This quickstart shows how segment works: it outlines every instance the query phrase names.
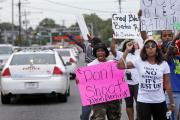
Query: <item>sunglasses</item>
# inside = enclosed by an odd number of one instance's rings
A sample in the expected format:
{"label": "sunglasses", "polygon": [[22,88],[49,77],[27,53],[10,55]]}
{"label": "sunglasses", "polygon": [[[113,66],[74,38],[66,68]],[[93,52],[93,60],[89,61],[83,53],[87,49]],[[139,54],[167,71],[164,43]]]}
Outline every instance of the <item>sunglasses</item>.
{"label": "sunglasses", "polygon": [[156,48],[157,45],[154,43],[148,43],[150,44],[145,44],[144,47],[147,48]]}

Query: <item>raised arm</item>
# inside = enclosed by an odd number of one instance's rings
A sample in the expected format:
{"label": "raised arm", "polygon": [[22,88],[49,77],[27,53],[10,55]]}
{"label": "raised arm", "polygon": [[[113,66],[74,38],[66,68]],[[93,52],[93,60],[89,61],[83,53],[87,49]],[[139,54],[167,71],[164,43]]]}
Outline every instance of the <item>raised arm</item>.
{"label": "raised arm", "polygon": [[142,11],[141,8],[138,12],[138,17],[140,22],[139,26],[140,25],[139,27],[141,36],[144,41],[148,38],[147,32],[145,31],[141,31],[141,19],[142,15]]}
{"label": "raised arm", "polygon": [[172,58],[178,51],[176,45],[175,45],[177,40],[179,40],[180,38],[180,32],[176,35],[175,36],[173,39],[172,43],[171,44],[168,48],[167,52],[166,53],[166,58],[167,60]]}
{"label": "raised arm", "polygon": [[111,51],[114,57],[116,57],[116,50],[115,46],[116,42],[114,37],[112,35],[111,47]]}
{"label": "raised arm", "polygon": [[85,41],[81,39],[80,41],[74,38],[74,36],[70,35],[67,34],[66,36],[71,40],[73,40],[77,45],[83,49],[84,49],[84,43],[83,42]]}
{"label": "raised arm", "polygon": [[123,53],[123,54],[122,58],[118,61],[117,66],[117,68],[122,69],[129,69],[134,68],[134,66],[132,62],[126,62],[126,58],[128,54],[132,49],[133,48],[133,44],[131,44],[131,45],[126,47],[126,49]]}
{"label": "raised arm", "polygon": [[180,39],[180,32],[178,33],[177,33],[173,39],[172,44],[170,45],[175,46],[176,41]]}

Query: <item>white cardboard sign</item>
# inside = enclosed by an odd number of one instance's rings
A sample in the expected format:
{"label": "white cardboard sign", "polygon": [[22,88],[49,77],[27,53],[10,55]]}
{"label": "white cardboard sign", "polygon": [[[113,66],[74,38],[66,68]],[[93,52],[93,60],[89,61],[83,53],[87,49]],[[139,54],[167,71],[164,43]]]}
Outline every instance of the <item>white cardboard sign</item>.
{"label": "white cardboard sign", "polygon": [[76,19],[80,28],[82,35],[82,36],[84,40],[88,40],[87,33],[89,36],[89,32],[86,24],[83,16],[81,15],[76,15]]}
{"label": "white cardboard sign", "polygon": [[175,23],[180,21],[180,0],[141,0],[141,8],[143,16],[142,15],[141,24],[141,29],[142,31],[155,30],[163,30],[167,29],[169,30],[173,30],[175,29],[173,25]]}
{"label": "white cardboard sign", "polygon": [[114,32],[114,36],[117,40],[117,38],[120,39],[135,39],[140,37],[139,26],[139,20],[137,15],[132,13],[114,13],[112,16],[112,28]]}

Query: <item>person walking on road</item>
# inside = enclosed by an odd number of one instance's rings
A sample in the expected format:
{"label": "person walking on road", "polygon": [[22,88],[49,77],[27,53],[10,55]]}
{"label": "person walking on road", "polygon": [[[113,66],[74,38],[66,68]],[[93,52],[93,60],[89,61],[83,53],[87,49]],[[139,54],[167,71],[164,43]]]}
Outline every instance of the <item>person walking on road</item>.
{"label": "person walking on road", "polygon": [[[163,46],[163,49],[165,53],[165,57],[169,65],[171,73],[170,71],[171,84],[172,86],[172,91],[175,104],[174,105],[174,112],[172,112],[171,120],[180,120],[180,119],[177,119],[178,117],[180,106],[180,33],[178,33],[173,40],[168,42],[167,45]],[[170,102],[166,93],[166,99],[167,105],[170,105]]]}
{"label": "person walking on road", "polygon": [[174,102],[171,89],[170,76],[169,77],[170,71],[168,64],[163,58],[161,51],[158,47],[157,42],[153,39],[146,39],[144,43],[144,45],[140,53],[140,58],[138,59],[126,62],[126,58],[129,52],[132,50],[133,46],[132,44],[128,46],[123,54],[123,56],[119,61],[116,66],[120,69],[130,69],[135,68],[138,70],[140,79],[139,80],[139,86],[137,99],[138,109],[138,120],[151,120],[151,116],[153,116],[153,120],[167,120],[166,114],[167,110],[166,104],[165,101],[165,97],[163,89],[163,80],[164,80],[166,91],[167,91],[170,102],[168,109],[172,111],[174,110]]}
{"label": "person walking on road", "polygon": [[[125,97],[126,109],[127,115],[129,119],[130,120],[134,120],[134,99],[137,102],[138,86],[139,77],[138,77],[139,75],[137,69],[134,68],[132,69],[125,70],[125,77],[126,81],[128,84],[128,85],[130,92],[130,96],[126,98]],[[111,51],[114,56],[116,60],[118,60],[122,57],[123,53],[124,51],[125,53],[126,48],[129,44],[133,44],[134,47],[133,48],[128,54],[127,57],[127,61],[129,61],[133,59],[137,59],[139,56],[139,48],[138,43],[133,40],[128,39],[123,41],[121,46],[122,46],[122,51],[116,51],[115,46],[115,40],[113,37],[111,44]],[[136,104],[136,112],[137,110],[137,103]],[[136,115],[137,117],[137,114]]]}
{"label": "person walking on road", "polygon": [[[113,100],[115,101],[110,101],[102,103],[99,103],[91,106],[92,110],[92,114],[93,113],[91,117],[91,120],[105,120],[107,115],[108,120],[120,120],[121,115],[121,111],[120,100]],[[109,55],[109,52],[107,48],[104,43],[99,43],[97,44],[96,44],[93,50],[93,54],[96,58],[95,60],[88,64],[88,66],[99,64],[105,62],[109,61],[106,59]]]}

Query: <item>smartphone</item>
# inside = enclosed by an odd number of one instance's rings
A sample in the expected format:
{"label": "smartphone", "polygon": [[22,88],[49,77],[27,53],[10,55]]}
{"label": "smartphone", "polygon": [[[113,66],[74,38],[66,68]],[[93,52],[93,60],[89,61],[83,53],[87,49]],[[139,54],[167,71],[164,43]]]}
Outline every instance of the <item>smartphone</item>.
{"label": "smartphone", "polygon": [[131,72],[127,72],[126,70],[126,76],[127,80],[132,80],[132,77]]}

